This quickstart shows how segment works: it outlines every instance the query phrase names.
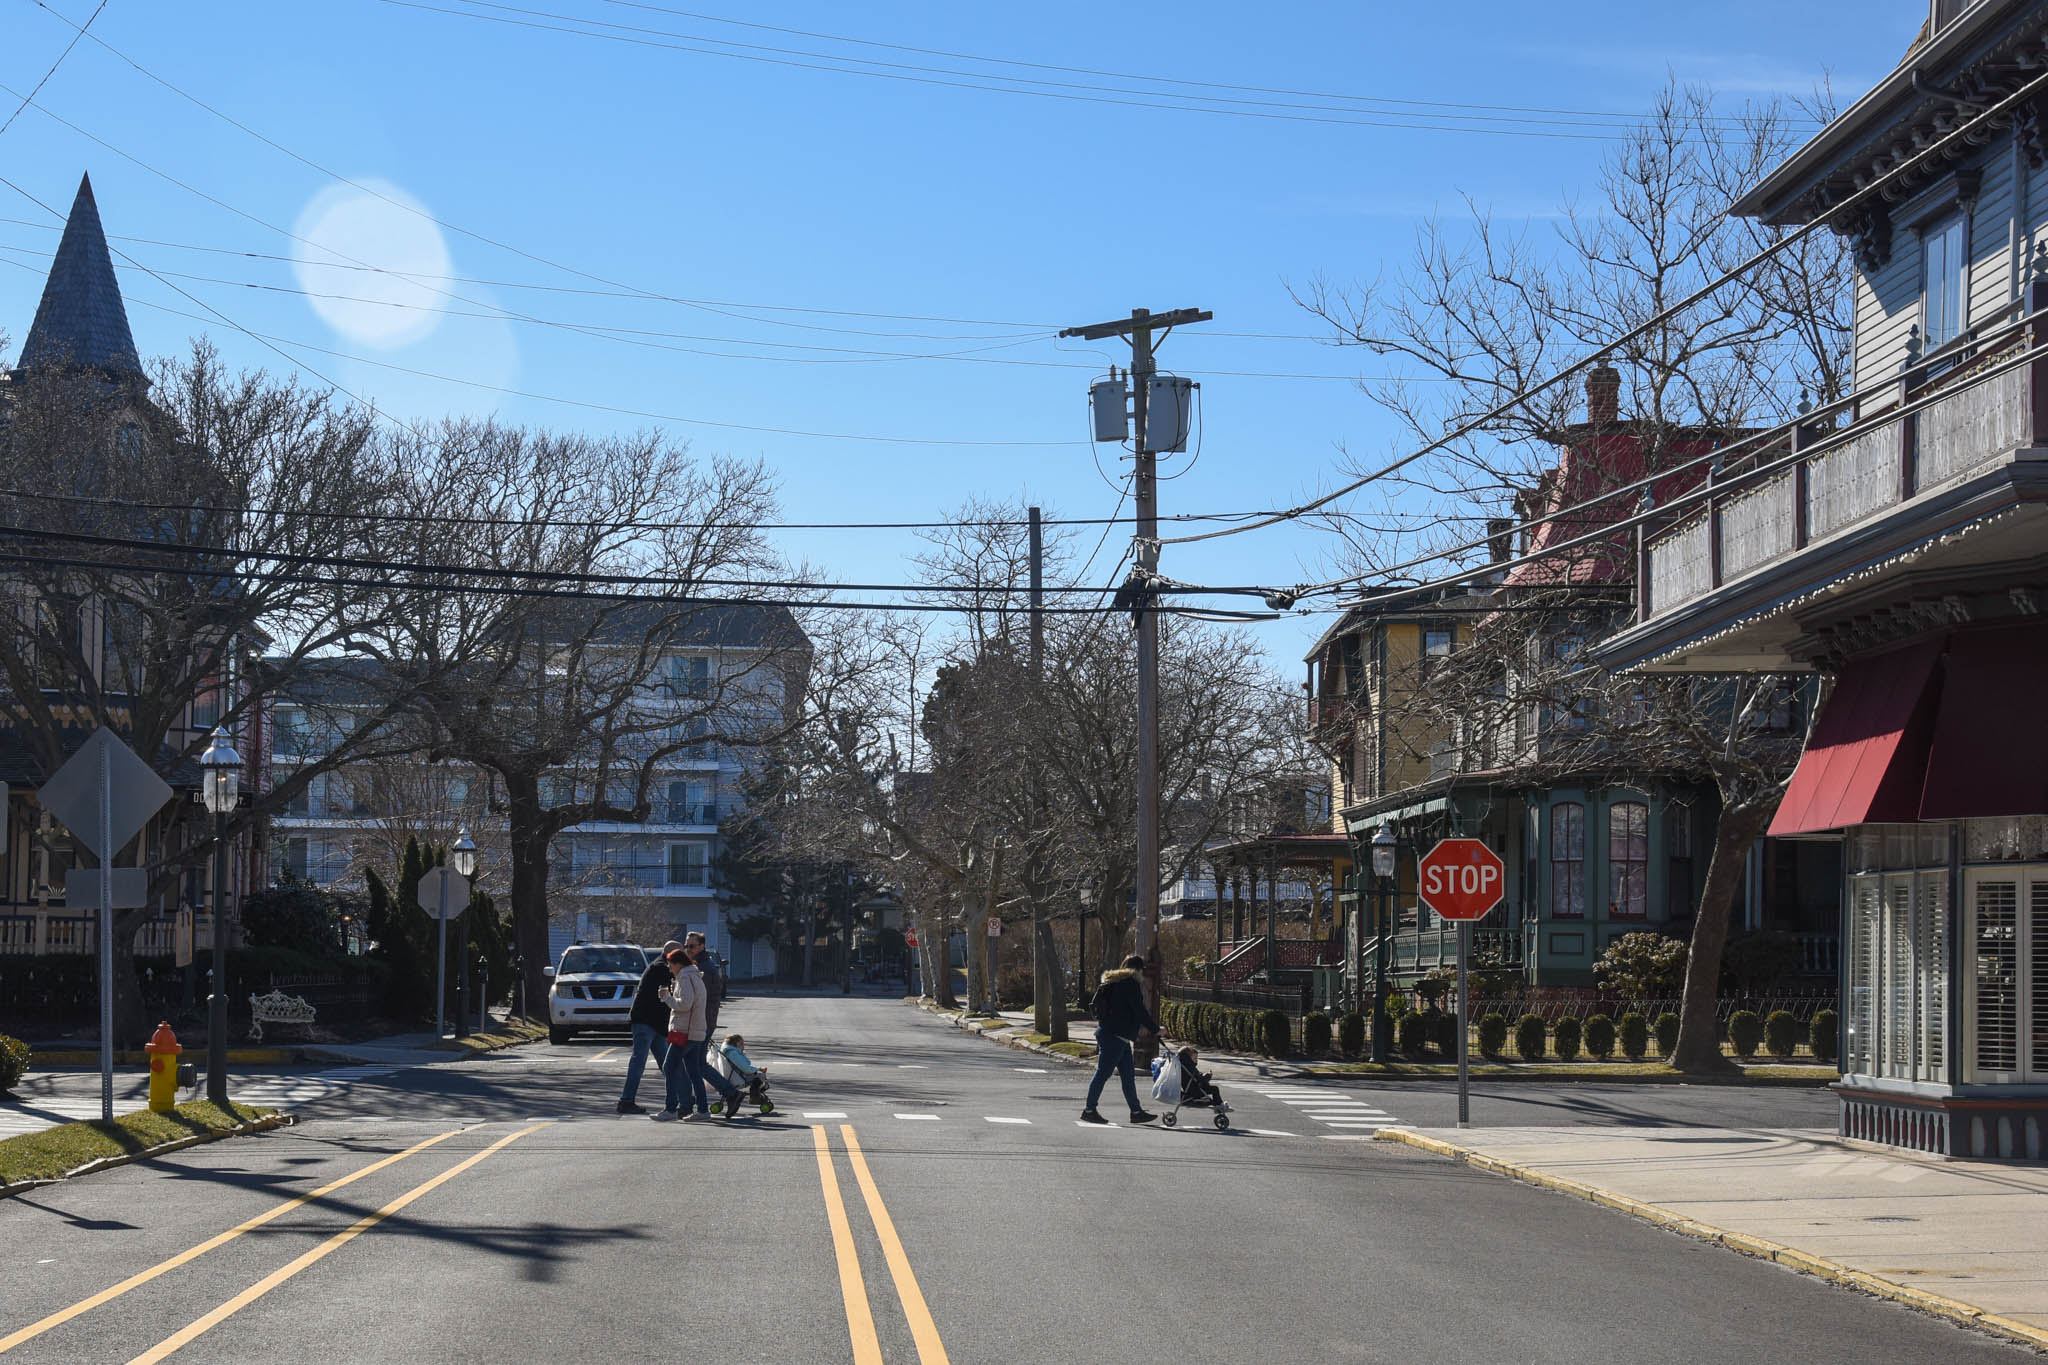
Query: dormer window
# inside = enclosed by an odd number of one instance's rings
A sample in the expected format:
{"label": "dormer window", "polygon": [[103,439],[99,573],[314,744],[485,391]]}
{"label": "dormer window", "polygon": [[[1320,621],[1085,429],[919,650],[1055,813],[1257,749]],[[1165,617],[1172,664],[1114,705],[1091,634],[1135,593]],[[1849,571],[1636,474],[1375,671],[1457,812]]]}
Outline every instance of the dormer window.
{"label": "dormer window", "polygon": [[1924,306],[1923,333],[1925,351],[1931,353],[1957,338],[1965,324],[1964,296],[1967,255],[1967,213],[1956,212],[1935,221],[1922,230],[1923,259],[1922,278]]}
{"label": "dormer window", "polygon": [[1930,36],[1937,33],[1943,28],[1958,18],[1976,4],[1979,0],[1932,0]]}

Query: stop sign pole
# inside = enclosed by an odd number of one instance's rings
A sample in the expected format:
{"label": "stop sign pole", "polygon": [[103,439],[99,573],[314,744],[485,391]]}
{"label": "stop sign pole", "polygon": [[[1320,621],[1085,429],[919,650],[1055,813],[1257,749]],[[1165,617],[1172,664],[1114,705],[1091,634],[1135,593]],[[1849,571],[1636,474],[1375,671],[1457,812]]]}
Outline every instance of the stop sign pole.
{"label": "stop sign pole", "polygon": [[1456,983],[1458,1002],[1457,1035],[1457,1128],[1469,1128],[1468,1059],[1469,1010],[1468,967],[1472,923],[1488,914],[1499,902],[1504,890],[1504,865],[1499,857],[1479,839],[1457,837],[1441,839],[1417,864],[1418,898],[1440,917],[1457,923]]}

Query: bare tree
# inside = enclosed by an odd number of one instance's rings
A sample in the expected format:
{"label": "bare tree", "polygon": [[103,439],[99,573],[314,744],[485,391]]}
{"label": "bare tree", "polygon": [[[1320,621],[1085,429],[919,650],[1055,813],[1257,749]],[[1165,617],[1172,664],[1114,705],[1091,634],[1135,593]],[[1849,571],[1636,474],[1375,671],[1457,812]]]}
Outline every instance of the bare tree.
{"label": "bare tree", "polygon": [[[1592,205],[1568,204],[1554,235],[1506,229],[1478,208],[1462,229],[1431,221],[1419,232],[1415,259],[1392,290],[1312,284],[1296,300],[1332,327],[1334,340],[1407,360],[1419,382],[1370,383],[1365,389],[1421,445],[1477,421],[1478,428],[1382,482],[1422,521],[1392,535],[1343,517],[1329,522],[1347,540],[1342,567],[1362,581],[1471,566],[1485,555],[1480,523],[1503,517],[1524,523],[1522,549],[1540,560],[1490,581],[1496,612],[1478,623],[1464,657],[1436,677],[1419,705],[1431,718],[1414,733],[1459,736],[1464,758],[1513,764],[1533,782],[1620,768],[1712,783],[1721,801],[1715,845],[1695,923],[1677,1063],[1690,1070],[1719,1065],[1711,1008],[1742,860],[1774,810],[1797,753],[1797,738],[1768,723],[1792,706],[1792,687],[1776,677],[1689,683],[1614,678],[1588,664],[1583,651],[1622,622],[1635,572],[1632,535],[1612,527],[1638,511],[1689,492],[1737,461],[1706,465],[1705,452],[1790,416],[1804,393],[1827,402],[1849,390],[1850,266],[1842,243],[1813,236],[1667,319],[1659,315],[1735,268],[1772,239],[1774,230],[1729,217],[1728,206],[1790,151],[1785,106],[1774,103],[1723,119],[1709,90],[1673,85],[1603,165]],[[1588,382],[1589,420],[1575,424],[1578,385],[1534,387],[1626,335]],[[1642,480],[1647,494],[1601,497]]]}

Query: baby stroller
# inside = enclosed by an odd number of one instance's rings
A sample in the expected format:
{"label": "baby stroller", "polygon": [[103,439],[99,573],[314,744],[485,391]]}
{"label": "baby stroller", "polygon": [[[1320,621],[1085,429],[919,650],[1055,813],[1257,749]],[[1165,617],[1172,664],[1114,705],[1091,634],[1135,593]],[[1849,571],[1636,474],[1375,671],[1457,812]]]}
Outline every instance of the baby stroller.
{"label": "baby stroller", "polygon": [[1183,1047],[1170,1054],[1154,1060],[1153,1098],[1167,1110],[1160,1116],[1163,1126],[1176,1127],[1180,1108],[1206,1108],[1213,1111],[1213,1126],[1220,1131],[1228,1131],[1231,1126],[1228,1116],[1231,1111],[1209,1074],[1199,1069],[1197,1052],[1191,1047]]}
{"label": "baby stroller", "polygon": [[769,1086],[766,1068],[753,1064],[740,1047],[728,1042],[716,1048],[720,1069],[735,1087],[744,1087],[744,1096],[727,1101],[727,1117],[735,1116],[742,1102],[754,1105],[762,1116],[774,1114],[775,1106],[768,1094]]}

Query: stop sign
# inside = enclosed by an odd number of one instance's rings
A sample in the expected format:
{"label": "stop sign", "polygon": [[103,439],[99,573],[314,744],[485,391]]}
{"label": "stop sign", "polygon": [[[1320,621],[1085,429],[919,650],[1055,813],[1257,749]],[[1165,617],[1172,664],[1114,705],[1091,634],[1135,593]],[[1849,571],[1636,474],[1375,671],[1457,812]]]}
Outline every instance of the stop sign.
{"label": "stop sign", "polygon": [[1443,919],[1454,921],[1478,921],[1500,901],[1504,892],[1504,863],[1484,842],[1473,838],[1448,838],[1441,840],[1418,862],[1418,893],[1423,903]]}
{"label": "stop sign", "polygon": [[918,936],[914,931],[905,936],[906,946],[913,948],[918,947]]}

